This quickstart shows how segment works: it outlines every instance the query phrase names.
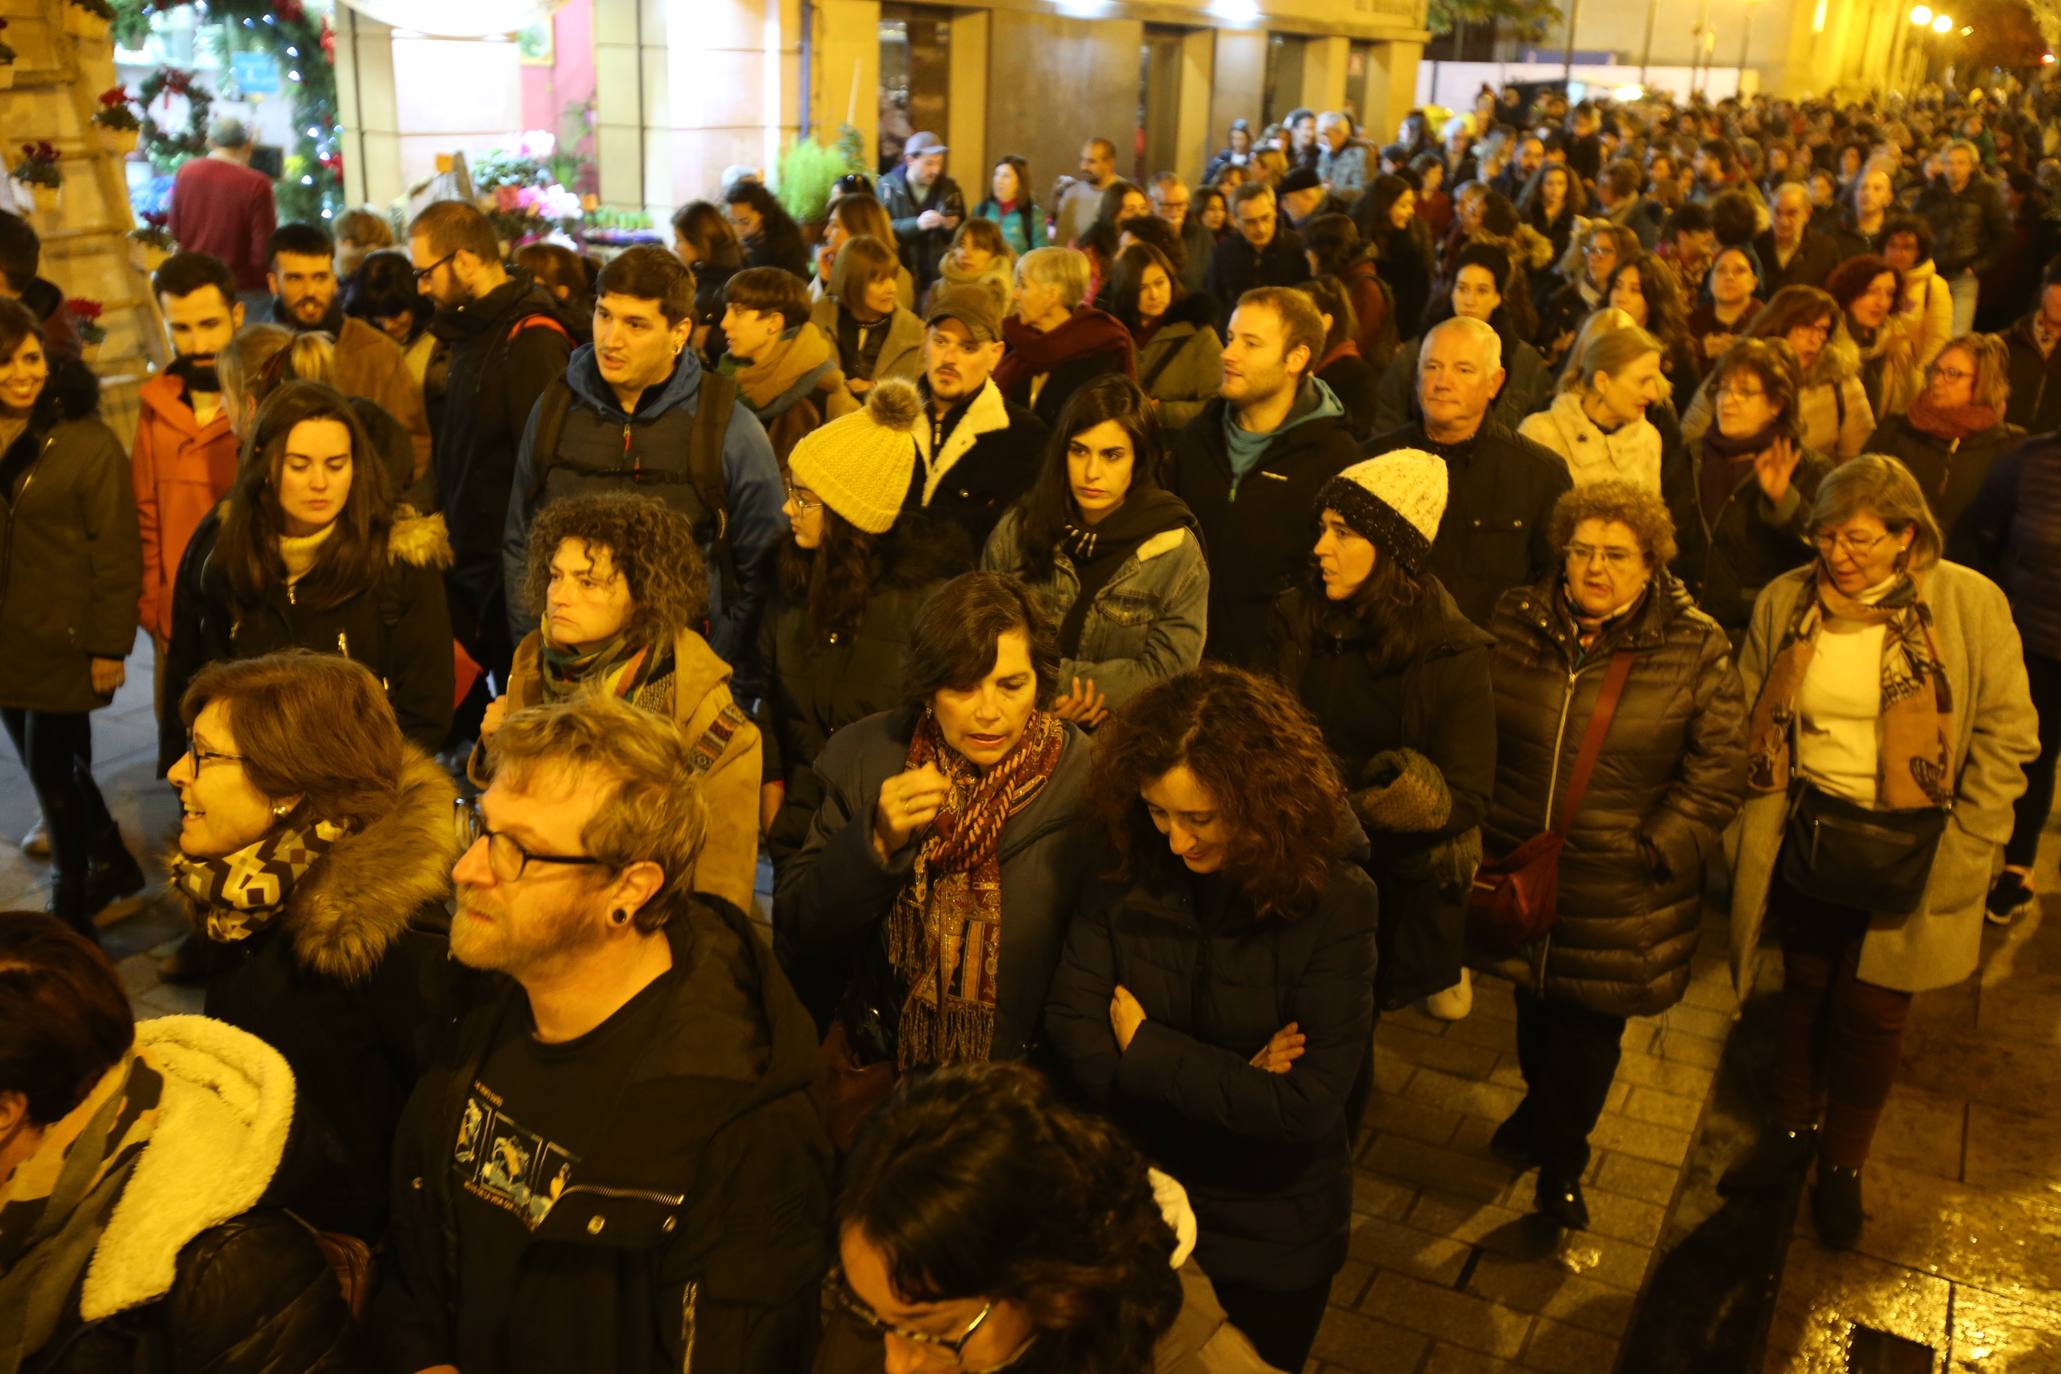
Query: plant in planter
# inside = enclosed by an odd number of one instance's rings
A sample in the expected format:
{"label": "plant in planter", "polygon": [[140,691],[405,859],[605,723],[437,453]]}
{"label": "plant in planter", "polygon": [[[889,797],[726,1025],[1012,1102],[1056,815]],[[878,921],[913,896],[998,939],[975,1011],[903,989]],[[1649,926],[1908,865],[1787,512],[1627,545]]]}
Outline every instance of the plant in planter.
{"label": "plant in planter", "polygon": [[140,120],[132,107],[131,97],[124,86],[118,85],[100,94],[99,107],[91,119],[95,134],[104,148],[119,155],[125,156],[135,151],[140,137]]}
{"label": "plant in planter", "polygon": [[[0,91],[11,88],[14,81],[14,67],[17,57],[17,51],[0,38]],[[8,27],[8,22],[4,17],[0,17],[0,34]]]}
{"label": "plant in planter", "polygon": [[130,261],[140,272],[148,275],[155,272],[177,248],[168,230],[168,212],[154,211],[143,214],[143,223],[128,233]]}
{"label": "plant in planter", "polygon": [[82,361],[90,364],[97,361],[99,349],[106,339],[108,331],[100,321],[105,308],[100,301],[88,298],[74,297],[66,299],[64,307],[70,322],[80,341]]}
{"label": "plant in planter", "polygon": [[38,214],[53,213],[58,208],[63,179],[58,167],[59,153],[53,144],[45,140],[22,144],[23,157],[12,173],[19,194],[26,197]]}
{"label": "plant in planter", "polygon": [[117,15],[109,0],[67,0],[64,15],[64,25],[67,32],[83,41],[109,41],[112,23]]}

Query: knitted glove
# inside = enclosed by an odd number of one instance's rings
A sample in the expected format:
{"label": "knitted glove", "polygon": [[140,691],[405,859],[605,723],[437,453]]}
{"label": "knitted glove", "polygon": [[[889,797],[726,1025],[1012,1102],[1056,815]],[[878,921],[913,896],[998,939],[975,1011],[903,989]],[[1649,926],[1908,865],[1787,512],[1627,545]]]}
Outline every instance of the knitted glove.
{"label": "knitted glove", "polygon": [[1371,830],[1395,832],[1427,832],[1443,828],[1451,812],[1451,797],[1440,770],[1425,756],[1408,748],[1374,754],[1363,768],[1361,782],[1367,785],[1350,795],[1355,815]]}
{"label": "knitted glove", "polygon": [[1461,900],[1470,891],[1483,857],[1481,833],[1478,825],[1431,848],[1427,855],[1429,866],[1442,896],[1449,900]]}

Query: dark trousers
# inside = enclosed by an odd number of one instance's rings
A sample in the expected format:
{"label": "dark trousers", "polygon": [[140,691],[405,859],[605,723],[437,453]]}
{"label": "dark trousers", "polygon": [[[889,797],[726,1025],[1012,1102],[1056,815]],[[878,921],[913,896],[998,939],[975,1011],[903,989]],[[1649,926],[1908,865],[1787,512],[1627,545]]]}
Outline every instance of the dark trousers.
{"label": "dark trousers", "polygon": [[1799,1130],[1819,1121],[1823,1102],[1820,1157],[1831,1164],[1857,1169],[1864,1163],[1898,1066],[1911,994],[1863,983],[1856,974],[1870,914],[1798,895],[1776,877],[1769,892],[1769,918],[1779,921],[1784,958],[1784,984],[1777,1003],[1781,1039],[1771,1101],[1776,1125]]}
{"label": "dark trousers", "polygon": [[1588,1136],[1601,1114],[1620,1058],[1626,1019],[1591,1010],[1520,987],[1516,991],[1518,1059],[1528,1089],[1524,1107],[1543,1172],[1562,1178],[1579,1178],[1590,1158]]}
{"label": "dark trousers", "polygon": [[116,828],[92,775],[92,739],[89,713],[52,713],[0,707],[0,715],[35,792],[49,836],[52,864],[60,891],[81,892],[95,846]]}
{"label": "dark trousers", "polygon": [[1217,1296],[1231,1322],[1246,1336],[1266,1363],[1283,1371],[1302,1371],[1322,1323],[1333,1279],[1328,1278],[1316,1286],[1290,1291],[1263,1290],[1244,1285],[1216,1284]]}
{"label": "dark trousers", "polygon": [[2014,806],[2014,826],[2004,854],[2005,863],[2030,869],[2034,862],[2038,841],[2053,801],[2057,761],[2061,761],[2061,661],[2027,652],[2025,659],[2031,697],[2037,712],[2038,756],[2025,765],[2026,787]]}

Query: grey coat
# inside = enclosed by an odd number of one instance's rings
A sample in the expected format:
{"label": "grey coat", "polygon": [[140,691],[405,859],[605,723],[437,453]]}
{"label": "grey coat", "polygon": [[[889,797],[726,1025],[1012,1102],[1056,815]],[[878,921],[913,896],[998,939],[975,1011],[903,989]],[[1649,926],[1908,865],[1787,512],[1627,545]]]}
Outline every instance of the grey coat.
{"label": "grey coat", "polygon": [[[2029,693],[2020,640],[2004,592],[1981,574],[1955,563],[1941,562],[1920,577],[1921,595],[1931,611],[1941,665],[1954,701],[1952,748],[1956,798],[1920,911],[1908,917],[1876,916],[1862,944],[1857,977],[1880,987],[1912,993],[1951,986],[1973,974],[1979,956],[1984,900],[2002,848],[2013,828],[2013,805],[2025,786],[2023,768],[2037,753],[2036,715]],[[1785,793],[1750,795],[1732,838],[1731,954],[1735,985],[1742,997],[1753,984],[1755,957],[1774,867],[1782,845],[1788,807]],[[1748,701],[1756,700],[1770,668],[1774,652],[1815,572],[1815,563],[1782,574],[1760,592],[1738,662]]]}
{"label": "grey coat", "polygon": [[1215,303],[1206,296],[1190,295],[1173,307],[1172,315],[1139,350],[1136,361],[1139,384],[1158,405],[1157,414],[1163,432],[1181,428],[1199,414],[1206,403],[1220,393],[1222,343],[1213,322]]}
{"label": "grey coat", "polygon": [[[887,336],[883,341],[870,377],[848,379],[876,382],[889,377],[897,377],[914,382],[923,375],[924,328],[920,319],[908,310],[898,307],[889,319]],[[838,302],[827,295],[812,306],[811,319],[830,341],[832,358],[838,357]]]}
{"label": "grey coat", "polygon": [[[1112,707],[1124,704],[1154,682],[1194,668],[1200,662],[1206,631],[1210,575],[1199,539],[1191,529],[1177,528],[1145,540],[1096,594],[1082,624],[1077,657],[1061,660],[1058,680],[1064,685],[1076,677],[1093,681]],[[982,569],[1023,576],[1026,560],[1018,538],[1022,509],[1014,507],[999,521],[980,558]],[[1049,622],[1057,626],[1079,595],[1079,581],[1071,561],[1063,550],[1055,555],[1051,578],[1031,585]]]}

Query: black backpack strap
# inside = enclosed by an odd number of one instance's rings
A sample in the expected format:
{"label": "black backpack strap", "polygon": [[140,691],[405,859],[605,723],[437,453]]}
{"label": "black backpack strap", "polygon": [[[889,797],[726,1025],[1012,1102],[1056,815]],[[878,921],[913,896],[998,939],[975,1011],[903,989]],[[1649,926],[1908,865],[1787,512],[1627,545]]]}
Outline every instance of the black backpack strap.
{"label": "black backpack strap", "polygon": [[715,522],[714,557],[725,580],[726,592],[733,597],[740,585],[731,546],[726,481],[723,470],[723,451],[728,428],[739,392],[735,381],[711,370],[703,372],[688,457],[689,478],[704,508]]}
{"label": "black backpack strap", "polygon": [[573,393],[562,375],[553,379],[540,396],[537,428],[531,455],[532,467],[529,485],[523,495],[525,516],[534,513],[540,503],[550,468],[559,464],[558,449],[563,430],[573,399]]}

